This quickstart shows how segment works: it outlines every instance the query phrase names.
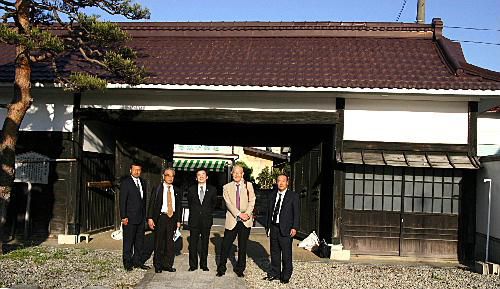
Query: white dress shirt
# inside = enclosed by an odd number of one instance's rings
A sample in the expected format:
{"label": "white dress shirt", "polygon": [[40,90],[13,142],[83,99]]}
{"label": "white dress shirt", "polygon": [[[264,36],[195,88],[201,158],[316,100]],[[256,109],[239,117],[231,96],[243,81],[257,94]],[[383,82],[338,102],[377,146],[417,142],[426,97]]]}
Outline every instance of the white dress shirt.
{"label": "white dress shirt", "polygon": [[[278,213],[276,220],[276,223],[279,223],[280,221],[280,215],[281,209],[284,199],[287,189],[286,189],[282,192],[281,193],[278,189],[278,192],[276,196],[274,208],[275,208],[278,203],[279,197],[281,194],[281,201],[279,205],[280,205]],[[273,211],[274,213],[274,210]]]}
{"label": "white dress shirt", "polygon": [[142,185],[139,178],[137,178],[133,176],[132,177],[132,178],[134,182],[135,185],[139,187],[138,188],[140,192],[141,198],[143,198],[143,190]]}
{"label": "white dress shirt", "polygon": [[167,200],[168,186],[170,186],[171,195],[172,199],[172,204],[173,212],[175,212],[175,196],[174,189],[173,185],[169,185],[164,182],[163,183],[163,199],[161,211],[163,213],[167,213]]}

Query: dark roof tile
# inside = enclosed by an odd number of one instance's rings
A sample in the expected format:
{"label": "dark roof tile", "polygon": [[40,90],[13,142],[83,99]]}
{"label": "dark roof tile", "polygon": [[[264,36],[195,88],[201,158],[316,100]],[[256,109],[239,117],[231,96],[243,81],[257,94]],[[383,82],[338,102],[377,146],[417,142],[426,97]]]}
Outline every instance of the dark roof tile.
{"label": "dark roof tile", "polygon": [[[217,23],[124,23],[120,24],[133,35],[130,45],[138,51],[140,56],[139,63],[145,66],[150,75],[145,82],[149,84],[158,84],[272,86],[283,87],[299,86],[312,87],[391,88],[446,89],[500,90],[500,73],[482,69],[466,63],[460,45],[443,38],[438,41],[433,40],[432,29],[439,29],[429,25],[382,23],[352,23],[348,24],[320,22],[306,23]],[[13,58],[14,52],[12,47],[0,43],[0,82],[12,82],[14,74]],[[67,73],[78,70],[96,71],[73,58],[58,60],[58,70]],[[48,72],[46,65],[35,65],[32,80],[42,82],[53,80],[53,74]]]}

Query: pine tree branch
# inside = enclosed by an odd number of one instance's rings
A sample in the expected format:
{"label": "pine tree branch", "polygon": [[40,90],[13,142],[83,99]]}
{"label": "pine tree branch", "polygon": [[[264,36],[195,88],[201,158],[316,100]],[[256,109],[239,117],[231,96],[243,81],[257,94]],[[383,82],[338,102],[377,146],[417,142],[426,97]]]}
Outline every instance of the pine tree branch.
{"label": "pine tree branch", "polygon": [[3,0],[0,0],[0,4],[4,5],[5,6],[15,7],[15,2],[11,2]]}
{"label": "pine tree branch", "polygon": [[[15,8],[9,7],[10,6],[0,5],[0,10],[4,10],[5,12],[9,14],[13,14],[15,12]],[[2,4],[1,2],[0,4]]]}
{"label": "pine tree branch", "polygon": [[51,52],[46,52],[42,54],[34,56],[35,55],[30,55],[30,61],[34,63],[46,61],[47,60],[55,57],[56,55],[55,53]]}
{"label": "pine tree branch", "polygon": [[93,63],[100,66],[105,68],[108,69],[108,66],[102,62],[92,58],[88,57],[87,53],[86,53],[82,47],[81,47],[77,50],[79,50],[83,57],[87,62]]}

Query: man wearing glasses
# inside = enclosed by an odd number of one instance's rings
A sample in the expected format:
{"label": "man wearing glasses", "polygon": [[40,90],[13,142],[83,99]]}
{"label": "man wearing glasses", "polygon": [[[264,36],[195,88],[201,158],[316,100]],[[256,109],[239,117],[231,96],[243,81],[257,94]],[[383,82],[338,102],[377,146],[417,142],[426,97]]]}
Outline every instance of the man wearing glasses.
{"label": "man wearing glasses", "polygon": [[181,213],[181,202],[182,198],[181,191],[178,187],[173,186],[175,171],[171,168],[166,168],[163,174],[163,181],[152,194],[148,215],[148,224],[150,229],[154,231],[154,253],[153,262],[155,269],[155,273],[161,273],[162,271],[175,272],[176,270],[173,266],[175,253],[173,236],[177,228],[180,228]]}

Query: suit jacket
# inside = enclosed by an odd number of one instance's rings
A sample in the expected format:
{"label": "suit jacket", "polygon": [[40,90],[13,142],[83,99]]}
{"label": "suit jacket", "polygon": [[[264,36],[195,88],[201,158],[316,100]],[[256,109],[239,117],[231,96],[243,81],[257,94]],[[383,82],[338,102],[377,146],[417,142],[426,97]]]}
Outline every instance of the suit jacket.
{"label": "suit jacket", "polygon": [[210,228],[213,223],[213,218],[212,213],[215,208],[217,199],[217,192],[215,187],[211,185],[207,184],[205,188],[205,193],[203,203],[200,202],[199,197],[198,188],[198,184],[189,187],[187,196],[189,211],[189,226],[195,228]]}
{"label": "suit jacket", "polygon": [[[284,197],[282,201],[281,210],[279,214],[279,226],[280,232],[282,236],[289,236],[291,228],[298,230],[299,226],[299,197],[297,193],[291,190],[287,190]],[[267,228],[269,229],[271,225],[273,213],[275,208],[276,198],[278,191],[276,190],[271,194],[268,205],[267,220]]]}
{"label": "suit jacket", "polygon": [[130,224],[139,224],[144,222],[146,217],[146,208],[147,184],[145,180],[139,177],[143,192],[143,197],[141,198],[140,190],[133,181],[132,176],[127,176],[122,179],[120,183],[120,213],[121,219],[128,218]]}
{"label": "suit jacket", "polygon": [[251,181],[244,184],[240,185],[240,210],[237,209],[236,204],[236,183],[233,181],[223,186],[223,197],[227,208],[225,224],[225,228],[231,230],[236,226],[237,222],[237,217],[240,212],[249,214],[250,219],[245,222],[243,222],[245,226],[249,228],[253,226],[252,214],[254,209],[256,197]]}
{"label": "suit jacket", "polygon": [[[154,223],[158,225],[158,220],[161,213],[161,209],[163,204],[163,181],[153,190],[151,194],[151,198],[149,206],[147,218],[149,219],[153,219]],[[182,199],[182,193],[180,188],[173,186],[175,199],[175,205],[173,217],[176,222],[181,222],[182,212],[182,205],[181,207]]]}

